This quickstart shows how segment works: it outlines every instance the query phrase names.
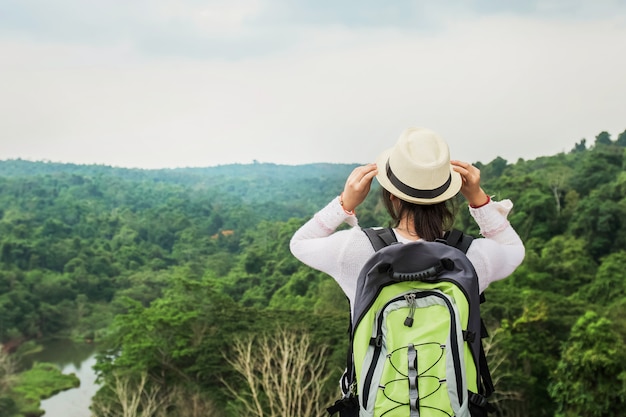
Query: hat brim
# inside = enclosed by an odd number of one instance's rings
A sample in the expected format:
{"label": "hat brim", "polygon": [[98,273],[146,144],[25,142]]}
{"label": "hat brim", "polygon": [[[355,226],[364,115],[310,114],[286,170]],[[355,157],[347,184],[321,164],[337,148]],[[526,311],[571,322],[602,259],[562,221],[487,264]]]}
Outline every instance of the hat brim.
{"label": "hat brim", "polygon": [[387,176],[386,166],[393,148],[390,148],[379,155],[376,161],[378,172],[376,178],[380,185],[392,194],[402,200],[413,203],[427,205],[436,204],[453,198],[460,190],[462,183],[461,175],[453,169],[452,164],[450,167],[451,180],[449,186],[444,192],[433,198],[419,198],[406,194],[395,187],[391,182]]}

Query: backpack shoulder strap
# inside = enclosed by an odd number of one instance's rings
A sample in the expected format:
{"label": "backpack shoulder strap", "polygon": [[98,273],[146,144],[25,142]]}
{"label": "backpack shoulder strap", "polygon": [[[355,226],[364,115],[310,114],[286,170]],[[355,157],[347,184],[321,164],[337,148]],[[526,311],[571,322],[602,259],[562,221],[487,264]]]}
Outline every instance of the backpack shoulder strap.
{"label": "backpack shoulder strap", "polygon": [[[491,374],[487,362],[486,356],[482,342],[480,343],[479,360],[479,364],[478,364],[482,385],[480,390],[484,397],[489,397],[495,390]],[[452,229],[444,234],[445,243],[460,250],[464,253],[466,253],[474,238],[470,235],[464,233],[456,229]],[[488,333],[482,317],[481,319],[481,332],[480,337],[483,338],[488,337]],[[484,293],[480,293],[480,303],[485,302],[485,298]]]}
{"label": "backpack shoulder strap", "polygon": [[470,235],[464,233],[457,229],[452,229],[444,234],[445,243],[456,248],[460,250],[464,253],[466,253],[474,238]]}
{"label": "backpack shoulder strap", "polygon": [[[362,229],[370,241],[375,251],[377,251],[385,247],[397,242],[396,236],[391,228],[364,228]],[[444,234],[443,240],[450,246],[452,246],[460,250],[464,253],[466,253],[474,238],[470,235],[464,233],[457,229],[452,229]]]}
{"label": "backpack shoulder strap", "polygon": [[[474,237],[470,235],[464,233],[457,229],[452,229],[452,230],[445,232],[443,239],[441,241],[460,250],[466,254],[469,247],[474,239]],[[480,302],[481,304],[485,302],[485,298],[484,293],[480,293]]]}
{"label": "backpack shoulder strap", "polygon": [[397,240],[391,228],[366,228],[362,229],[369,239],[375,251],[377,251],[385,247],[397,242]]}
{"label": "backpack shoulder strap", "polygon": [[[353,360],[352,331],[352,318],[351,316],[349,329],[350,341],[347,356],[347,364],[340,381],[341,390],[345,401],[350,395],[352,387],[356,380],[356,375]],[[391,228],[362,228],[363,231],[371,242],[372,246],[376,252],[385,247],[397,242],[397,240]],[[330,412],[336,412],[335,408],[332,407],[327,410]]]}

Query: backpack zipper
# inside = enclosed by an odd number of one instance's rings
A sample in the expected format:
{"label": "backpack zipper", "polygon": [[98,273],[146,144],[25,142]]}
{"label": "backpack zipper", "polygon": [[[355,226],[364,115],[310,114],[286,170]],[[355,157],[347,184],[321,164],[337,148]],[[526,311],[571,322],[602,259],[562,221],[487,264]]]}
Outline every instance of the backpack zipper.
{"label": "backpack zipper", "polygon": [[404,296],[407,303],[409,310],[408,316],[406,318],[403,324],[407,327],[412,327],[412,326],[414,322],[414,315],[417,307],[416,294],[414,293],[410,293]]}

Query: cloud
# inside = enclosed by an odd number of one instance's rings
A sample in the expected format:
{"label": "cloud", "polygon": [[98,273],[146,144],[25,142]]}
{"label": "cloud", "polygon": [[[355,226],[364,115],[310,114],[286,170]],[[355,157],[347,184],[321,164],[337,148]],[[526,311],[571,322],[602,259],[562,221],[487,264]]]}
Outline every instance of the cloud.
{"label": "cloud", "polygon": [[77,0],[57,0],[53,2],[41,2],[34,0],[5,0],[0,18],[0,34],[39,41],[68,43],[98,47],[109,47],[121,44],[133,46],[139,54],[151,56],[181,56],[199,59],[219,57],[227,59],[237,59],[285,50],[299,46],[301,29],[321,31],[342,28],[359,31],[367,29],[390,29],[432,34],[444,31],[450,17],[475,19],[481,17],[508,16],[528,16],[543,19],[569,20],[578,21],[600,20],[626,12],[626,4],[619,0],[602,0],[591,2],[582,0],[450,0],[435,2],[420,0],[402,0],[391,2],[381,2],[374,0],[348,0],[340,2],[328,0],[304,1],[274,0],[147,0],[102,2]]}
{"label": "cloud", "polygon": [[212,0],[206,1],[150,0],[101,2],[76,0],[60,0],[53,2],[40,2],[32,0],[8,0],[0,17],[0,35],[40,42],[53,42],[100,47],[109,47],[121,44],[130,45],[140,54],[153,55],[168,55],[207,56],[221,52],[228,56],[229,48],[250,42],[255,38],[246,24],[260,11],[261,0]]}
{"label": "cloud", "polygon": [[[626,128],[621,103],[626,88],[622,80],[626,65],[620,46],[626,44],[626,27],[623,15],[586,21],[538,19],[500,13],[484,15],[459,13],[437,16],[438,30],[424,31],[401,25],[369,24],[367,18],[356,16],[354,23],[322,2],[315,18],[302,16],[282,3],[240,2],[220,11],[224,38],[209,42],[212,15],[205,8],[220,3],[156,2],[149,8],[124,3],[119,10],[103,12],[99,25],[83,38],[69,42],[62,36],[0,37],[1,63],[0,129],[4,138],[0,144],[0,158],[14,157],[143,167],[202,166],[255,160],[282,163],[331,162],[367,162],[395,141],[401,130],[410,125],[428,126],[448,138],[454,158],[487,162],[499,155],[512,161],[569,150],[583,137],[591,141],[603,129],[615,136]],[[113,16],[119,21],[139,22],[126,32],[107,27]],[[264,16],[275,9],[277,21],[293,20],[275,28]],[[61,24],[75,20],[67,2],[67,8]],[[172,21],[188,30],[174,31],[167,45]],[[309,19],[307,24],[298,25],[298,19]]]}

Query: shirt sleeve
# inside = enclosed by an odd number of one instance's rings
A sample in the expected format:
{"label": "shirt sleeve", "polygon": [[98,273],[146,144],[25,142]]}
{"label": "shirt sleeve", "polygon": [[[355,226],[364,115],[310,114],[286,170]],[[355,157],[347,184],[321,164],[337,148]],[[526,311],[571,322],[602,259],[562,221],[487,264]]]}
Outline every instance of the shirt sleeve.
{"label": "shirt sleeve", "polygon": [[[341,206],[338,198],[331,201],[328,205],[318,212],[295,233],[290,242],[290,250],[295,257],[308,266],[332,276],[347,296],[352,307],[356,290],[357,278],[362,267],[369,257],[373,256],[374,250],[366,235],[361,230],[356,217],[345,212]],[[347,223],[351,227],[336,231],[343,223]]]}
{"label": "shirt sleeve", "polygon": [[318,212],[294,234],[290,242],[290,249],[293,255],[302,262],[311,267],[335,277],[339,274],[337,270],[341,262],[341,257],[345,249],[344,247],[348,241],[346,234],[350,230],[335,231],[344,221],[353,227],[358,227],[358,222],[355,216],[345,212],[339,202],[339,198],[335,198],[328,205]]}
{"label": "shirt sleeve", "polygon": [[470,212],[480,228],[480,233],[484,238],[474,239],[468,250],[467,255],[474,266],[479,280],[479,288],[482,293],[490,283],[508,277],[521,264],[525,255],[525,250],[522,240],[510,224],[507,217],[513,206],[511,200],[504,200],[499,202],[492,202],[480,208],[470,208]]}

